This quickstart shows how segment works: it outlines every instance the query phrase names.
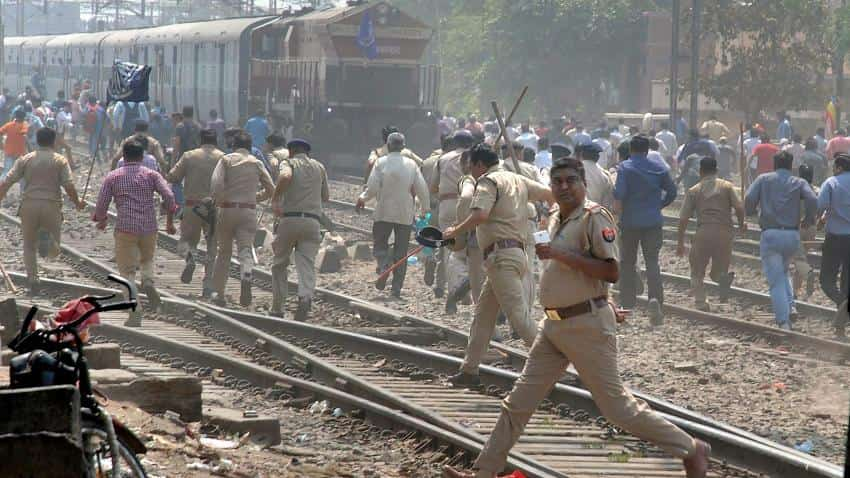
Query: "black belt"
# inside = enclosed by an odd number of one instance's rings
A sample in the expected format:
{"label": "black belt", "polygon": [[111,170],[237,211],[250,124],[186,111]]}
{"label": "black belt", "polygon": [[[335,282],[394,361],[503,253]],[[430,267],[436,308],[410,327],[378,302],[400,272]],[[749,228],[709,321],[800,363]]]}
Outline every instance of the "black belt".
{"label": "black belt", "polygon": [[483,258],[486,260],[488,256],[496,250],[514,248],[524,249],[525,245],[521,242],[516,240],[510,239],[505,240],[499,240],[487,247],[483,251]]}
{"label": "black belt", "polygon": [[317,221],[321,221],[320,216],[315,214],[302,212],[285,212],[282,217],[298,217],[309,218],[313,219]]}
{"label": "black belt", "polygon": [[586,301],[563,308],[544,309],[548,319],[553,320],[564,320],[592,312],[594,305],[598,308],[604,308],[607,304],[607,296],[599,296]]}
{"label": "black belt", "polygon": [[783,230],[798,231],[800,227],[793,226],[795,227],[774,226],[776,227],[766,227],[761,230],[770,230],[772,229],[777,230]]}

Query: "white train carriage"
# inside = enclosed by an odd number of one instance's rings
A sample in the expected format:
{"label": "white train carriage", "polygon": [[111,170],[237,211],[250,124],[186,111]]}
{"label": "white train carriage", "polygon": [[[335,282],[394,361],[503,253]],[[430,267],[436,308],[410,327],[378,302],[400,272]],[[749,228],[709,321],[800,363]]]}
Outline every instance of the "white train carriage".
{"label": "white train carriage", "polygon": [[34,74],[38,71],[45,75],[45,82],[47,78],[46,72],[47,68],[47,62],[45,48],[47,43],[57,36],[44,36],[35,36],[25,37],[20,47],[20,53],[18,64],[19,75],[18,76],[19,80],[24,82],[23,86],[31,85]]}
{"label": "white train carriage", "polygon": [[28,39],[25,37],[13,37],[5,39],[4,48],[6,58],[4,59],[5,63],[3,83],[3,86],[7,88],[13,93],[20,92],[30,81],[28,73],[22,70],[22,51],[23,43]]}

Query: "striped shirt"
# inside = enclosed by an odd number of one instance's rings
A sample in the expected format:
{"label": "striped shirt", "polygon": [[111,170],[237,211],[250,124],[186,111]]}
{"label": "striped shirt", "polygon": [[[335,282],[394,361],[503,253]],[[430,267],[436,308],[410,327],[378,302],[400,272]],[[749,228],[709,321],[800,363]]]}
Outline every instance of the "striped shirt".
{"label": "striped shirt", "polygon": [[100,222],[106,219],[110,203],[114,199],[117,211],[117,219],[115,225],[116,231],[139,235],[146,235],[157,231],[156,203],[154,197],[154,190],[163,198],[165,210],[173,212],[176,208],[174,196],[164,178],[157,172],[147,168],[138,163],[130,163],[113,171],[105,178],[100,191],[93,217],[94,222]]}

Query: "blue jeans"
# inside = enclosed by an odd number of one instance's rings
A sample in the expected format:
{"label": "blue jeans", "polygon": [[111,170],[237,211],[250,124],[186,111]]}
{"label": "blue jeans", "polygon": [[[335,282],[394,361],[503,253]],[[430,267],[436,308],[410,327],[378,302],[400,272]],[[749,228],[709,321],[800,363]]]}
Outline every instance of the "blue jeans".
{"label": "blue jeans", "polygon": [[777,325],[788,324],[791,311],[794,306],[794,298],[789,271],[789,265],[800,245],[799,231],[792,230],[768,229],[761,232],[760,252],[764,274],[768,281],[771,299]]}
{"label": "blue jeans", "polygon": [[4,158],[4,161],[2,173],[0,176],[0,179],[5,179],[15,162],[17,158],[6,155]]}
{"label": "blue jeans", "polygon": [[183,182],[180,183],[172,184],[171,187],[172,192],[175,198],[175,201],[178,207],[178,212],[181,210],[185,203],[183,191]]}

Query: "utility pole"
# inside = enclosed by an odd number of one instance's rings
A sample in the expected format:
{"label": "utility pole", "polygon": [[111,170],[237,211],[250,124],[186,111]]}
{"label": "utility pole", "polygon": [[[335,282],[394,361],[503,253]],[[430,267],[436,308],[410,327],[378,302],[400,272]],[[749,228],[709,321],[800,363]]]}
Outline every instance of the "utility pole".
{"label": "utility pole", "polygon": [[17,13],[16,18],[16,36],[24,36],[24,12],[25,14],[24,1],[22,0],[17,0],[16,5],[16,9]]}
{"label": "utility pole", "polygon": [[[836,128],[841,127],[842,108],[844,100],[844,65],[846,56],[846,52],[842,50],[842,46],[836,41],[836,49],[833,61],[833,73],[835,76],[835,96],[838,100],[836,106]],[[841,7],[844,10],[847,6],[847,0],[842,0]],[[842,16],[840,15],[836,15],[836,21]],[[826,132],[830,135],[834,132]]]}
{"label": "utility pole", "polygon": [[696,129],[698,120],[699,75],[700,39],[700,17],[702,4],[702,0],[693,0],[692,9],[691,42],[691,82],[690,111],[689,124],[691,129]]}
{"label": "utility pole", "polygon": [[678,119],[678,80],[679,58],[679,34],[680,12],[680,0],[673,0],[672,7],[672,28],[671,51],[671,64],[669,90],[670,97],[669,106],[669,124],[673,131],[676,131],[676,123]]}

